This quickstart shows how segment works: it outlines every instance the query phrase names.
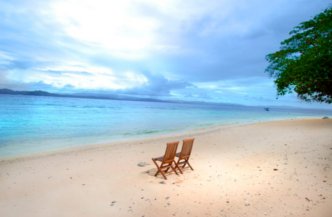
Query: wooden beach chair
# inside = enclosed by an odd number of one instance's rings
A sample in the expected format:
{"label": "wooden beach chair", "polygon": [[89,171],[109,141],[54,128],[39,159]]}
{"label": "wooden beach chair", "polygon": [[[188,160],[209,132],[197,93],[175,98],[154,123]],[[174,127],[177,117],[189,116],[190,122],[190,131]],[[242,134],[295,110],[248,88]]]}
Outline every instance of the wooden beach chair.
{"label": "wooden beach chair", "polygon": [[[176,152],[179,142],[177,141],[178,142],[173,142],[167,143],[167,147],[164,156],[159,157],[155,158],[152,158],[152,160],[156,166],[157,167],[157,171],[155,175],[156,177],[159,173],[166,179],[167,179],[165,175],[169,170],[170,169],[175,172],[178,176],[178,172],[177,174],[176,169],[175,156]],[[161,162],[160,167],[157,163],[157,161],[159,161]],[[174,167],[173,165],[174,162]],[[181,170],[180,171],[182,174]]]}
{"label": "wooden beach chair", "polygon": [[189,166],[192,171],[193,169],[191,165],[190,166],[189,160],[191,153],[194,141],[194,138],[188,138],[190,139],[185,139],[184,138],[182,147],[181,152],[177,153],[176,156],[177,157],[178,157],[177,163],[176,164],[178,169],[182,172],[180,168],[180,165],[183,169],[187,164]]}

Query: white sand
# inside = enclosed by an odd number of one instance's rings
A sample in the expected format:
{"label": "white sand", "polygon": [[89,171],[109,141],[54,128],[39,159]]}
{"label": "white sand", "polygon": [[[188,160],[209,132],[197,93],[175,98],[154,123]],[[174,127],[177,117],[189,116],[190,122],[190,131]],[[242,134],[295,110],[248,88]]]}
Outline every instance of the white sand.
{"label": "white sand", "polygon": [[[265,216],[299,216],[328,217],[332,215],[332,120],[303,120],[281,121],[238,126],[223,127],[209,132],[194,134],[196,139],[193,149],[191,163],[195,170],[185,170],[183,175],[170,174],[167,181],[160,176],[153,177],[156,170],[150,158],[162,155],[167,141],[180,140],[190,135],[141,140],[81,150],[73,150],[55,154],[10,160],[0,161],[0,216],[9,217],[34,216],[32,217],[63,216],[97,217],[108,216],[120,217],[125,216],[153,217],[158,216],[250,216],[254,217]],[[136,166],[140,162],[149,162],[148,166],[142,167]]]}

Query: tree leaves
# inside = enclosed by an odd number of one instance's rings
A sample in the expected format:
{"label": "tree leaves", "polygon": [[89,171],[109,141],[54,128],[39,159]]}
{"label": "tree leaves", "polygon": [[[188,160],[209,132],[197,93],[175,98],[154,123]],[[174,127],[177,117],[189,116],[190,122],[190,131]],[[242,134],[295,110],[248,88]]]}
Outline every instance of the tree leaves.
{"label": "tree leaves", "polygon": [[291,37],[281,42],[281,47],[279,51],[267,55],[266,58],[270,63],[266,70],[275,79],[278,95],[283,95],[294,91],[298,94],[299,98],[308,101],[317,101],[321,102],[332,103],[332,6],[316,16],[311,20],[303,22],[294,28],[290,33]]}

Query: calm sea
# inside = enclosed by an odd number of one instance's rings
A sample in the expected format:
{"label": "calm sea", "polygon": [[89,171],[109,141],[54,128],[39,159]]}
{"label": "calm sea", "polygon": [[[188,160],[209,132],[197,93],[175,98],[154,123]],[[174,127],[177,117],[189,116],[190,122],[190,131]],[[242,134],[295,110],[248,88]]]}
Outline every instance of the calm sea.
{"label": "calm sea", "polygon": [[25,96],[0,94],[0,158],[7,157],[12,157],[68,148],[94,144],[100,144],[123,139],[183,131],[215,125],[245,123],[269,120],[306,117],[319,117],[332,115],[332,111],[273,108],[269,111],[265,111],[263,107],[251,107],[223,105],[147,102],[90,99],[32,96]]}

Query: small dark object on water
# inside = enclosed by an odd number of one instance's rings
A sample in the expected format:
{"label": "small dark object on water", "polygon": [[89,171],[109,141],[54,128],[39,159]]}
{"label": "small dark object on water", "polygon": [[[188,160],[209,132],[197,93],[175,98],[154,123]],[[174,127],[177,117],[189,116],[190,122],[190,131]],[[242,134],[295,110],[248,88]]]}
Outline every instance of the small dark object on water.
{"label": "small dark object on water", "polygon": [[266,111],[270,111],[270,108],[266,107],[263,109]]}
{"label": "small dark object on water", "polygon": [[329,117],[325,116],[321,119],[329,119]]}

